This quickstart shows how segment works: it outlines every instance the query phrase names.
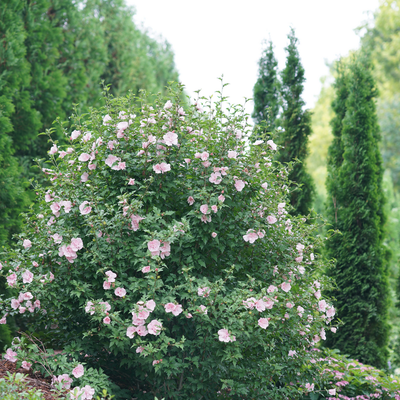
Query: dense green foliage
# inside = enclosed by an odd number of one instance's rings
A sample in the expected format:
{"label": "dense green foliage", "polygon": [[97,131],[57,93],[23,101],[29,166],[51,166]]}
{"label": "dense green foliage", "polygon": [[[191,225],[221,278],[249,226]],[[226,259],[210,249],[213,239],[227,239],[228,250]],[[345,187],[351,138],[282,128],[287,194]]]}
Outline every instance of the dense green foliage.
{"label": "dense green foliage", "polygon": [[388,352],[387,348],[389,331],[387,322],[388,296],[387,252],[383,246],[383,227],[386,221],[384,213],[384,199],[382,187],[383,168],[379,148],[379,129],[376,115],[375,102],[376,90],[369,63],[365,56],[358,56],[352,60],[348,70],[339,69],[335,87],[336,93],[333,109],[335,113],[332,125],[334,139],[329,150],[327,187],[328,193],[328,219],[334,229],[340,230],[341,234],[334,235],[327,243],[328,256],[336,258],[336,266],[327,272],[335,279],[338,289],[334,293],[338,312],[344,324],[336,335],[328,335],[327,344],[344,352],[352,357],[380,368],[386,367]]}
{"label": "dense green foliage", "polygon": [[254,86],[253,90],[254,110],[252,116],[254,120],[255,124],[259,124],[263,121],[266,121],[269,130],[273,130],[276,126],[276,122],[280,107],[280,84],[278,78],[278,73],[277,69],[278,63],[275,57],[272,42],[270,41],[262,56],[259,61],[259,65],[258,78]]}
{"label": "dense green foliage", "polygon": [[[275,161],[259,163],[263,157],[273,159],[276,150],[273,141],[249,143],[252,130],[242,106],[227,105],[223,98],[182,104],[180,90],[171,90],[170,97],[114,98],[84,117],[78,114],[71,116],[75,130],[65,152],[50,154],[47,187],[36,187],[38,210],[27,215],[26,226],[16,246],[1,258],[4,268],[0,273],[14,289],[14,296],[1,303],[2,314],[20,315],[29,322],[28,326],[65,351],[65,362],[57,373],[71,374],[73,358],[84,366],[85,374],[73,381],[73,386],[83,386],[91,368],[104,370],[92,384],[96,391],[105,386],[104,373],[141,400],[153,400],[155,396],[168,399],[266,398],[280,400],[298,398],[321,380],[321,367],[312,363],[313,353],[309,350],[324,339],[336,312],[327,298],[321,299],[321,290],[331,287],[329,278],[320,277],[324,261],[312,253],[322,242],[314,236],[315,226],[289,214],[286,167]],[[35,360],[17,340],[7,356],[15,352],[19,362]],[[110,387],[120,400],[125,397]]]}
{"label": "dense green foliage", "polygon": [[[29,196],[24,193],[26,181],[37,174],[37,170],[31,168],[34,158],[45,156],[49,148],[47,137],[37,134],[51,127],[56,117],[63,120],[73,112],[73,105],[77,103],[81,112],[87,112],[90,107],[101,104],[101,81],[112,87],[110,93],[117,95],[126,94],[129,90],[137,94],[141,88],[164,93],[167,81],[177,81],[178,77],[174,64],[173,55],[168,44],[155,40],[146,32],[139,30],[132,20],[133,10],[125,5],[124,0],[38,0],[34,2],[26,0],[5,0],[0,5],[0,161],[2,165],[0,186],[0,245],[8,243],[12,234],[19,229],[21,222],[18,215],[29,203]],[[55,140],[63,141],[62,129],[58,125],[53,134]],[[18,164],[22,166],[22,176]]]}
{"label": "dense green foliage", "polygon": [[296,184],[291,186],[290,203],[293,207],[293,213],[296,215],[308,215],[312,205],[314,190],[314,185],[311,177],[307,171],[304,163],[308,154],[308,139],[311,133],[311,115],[309,111],[304,109],[305,103],[302,98],[303,84],[305,80],[304,69],[301,64],[300,57],[297,48],[297,39],[293,30],[292,30],[288,37],[290,42],[286,49],[287,57],[285,69],[282,72],[282,88],[283,110],[281,120],[282,132],[280,132],[278,144],[282,146],[279,150],[278,159],[281,162],[286,163],[299,160],[294,164],[288,178]]}

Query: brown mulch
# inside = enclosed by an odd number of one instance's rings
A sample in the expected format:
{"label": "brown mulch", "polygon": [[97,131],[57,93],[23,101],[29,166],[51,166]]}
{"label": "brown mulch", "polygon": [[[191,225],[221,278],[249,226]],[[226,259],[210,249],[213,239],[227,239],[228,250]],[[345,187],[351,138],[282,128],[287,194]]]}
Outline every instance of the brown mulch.
{"label": "brown mulch", "polygon": [[28,390],[33,388],[42,392],[45,400],[50,400],[61,399],[54,392],[50,392],[53,387],[51,385],[51,378],[49,377],[46,378],[39,373],[33,373],[31,369],[28,371],[22,368],[16,369],[16,363],[15,363],[2,359],[0,361],[0,378],[8,377],[7,372],[12,373],[21,373],[27,376],[25,380],[27,383]]}

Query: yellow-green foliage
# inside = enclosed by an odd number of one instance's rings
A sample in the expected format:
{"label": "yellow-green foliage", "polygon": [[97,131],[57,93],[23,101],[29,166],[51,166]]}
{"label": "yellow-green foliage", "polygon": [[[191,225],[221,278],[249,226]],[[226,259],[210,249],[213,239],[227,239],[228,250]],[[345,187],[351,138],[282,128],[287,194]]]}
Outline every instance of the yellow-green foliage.
{"label": "yellow-green foliage", "polygon": [[326,192],[325,183],[327,172],[327,151],[332,139],[332,135],[331,131],[330,122],[333,116],[333,112],[331,106],[334,92],[332,86],[324,84],[322,88],[318,99],[312,112],[312,134],[309,139],[309,156],[306,162],[307,168],[315,183],[317,198],[318,198],[324,201],[326,198]]}

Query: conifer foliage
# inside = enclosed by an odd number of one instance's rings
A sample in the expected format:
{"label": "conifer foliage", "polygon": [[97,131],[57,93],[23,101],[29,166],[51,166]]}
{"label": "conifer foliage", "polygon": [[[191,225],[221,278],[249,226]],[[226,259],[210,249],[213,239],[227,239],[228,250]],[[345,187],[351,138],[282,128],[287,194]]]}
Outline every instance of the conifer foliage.
{"label": "conifer foliage", "polygon": [[277,69],[278,63],[275,57],[272,42],[270,40],[268,45],[259,61],[259,75],[253,89],[254,107],[253,116],[254,122],[258,125],[263,121],[267,122],[269,130],[271,130],[276,127],[276,119],[278,115],[280,107],[280,98],[279,93],[280,87],[280,83],[278,79],[278,73]]}
{"label": "conifer foliage", "polygon": [[282,79],[282,86],[281,90],[283,102],[283,110],[281,120],[281,125],[284,131],[280,133],[278,142],[282,147],[279,152],[278,159],[280,162],[285,163],[298,160],[294,165],[289,175],[289,179],[295,183],[291,189],[290,202],[294,209],[293,213],[296,215],[308,215],[313,201],[314,187],[312,179],[306,170],[304,163],[308,154],[308,139],[311,133],[311,113],[307,110],[303,110],[305,103],[302,98],[303,86],[305,79],[305,71],[301,64],[299,53],[297,47],[298,40],[295,36],[293,28],[288,36],[289,40],[289,44],[286,49],[287,55],[286,65],[281,75]]}
{"label": "conifer foliage", "polygon": [[389,328],[387,323],[388,289],[386,253],[383,247],[383,226],[386,219],[383,210],[384,199],[382,188],[383,169],[379,146],[379,133],[374,99],[377,95],[369,62],[365,56],[359,55],[353,59],[348,67],[339,66],[336,84],[336,97],[333,103],[335,115],[332,124],[334,139],[329,151],[327,188],[328,192],[328,216],[333,228],[340,230],[341,235],[334,235],[327,243],[327,255],[336,259],[336,265],[328,272],[336,281],[338,289],[334,292],[338,313],[344,324],[336,334],[328,336],[327,345],[338,349],[354,358],[380,368],[385,367],[387,358],[387,344]]}

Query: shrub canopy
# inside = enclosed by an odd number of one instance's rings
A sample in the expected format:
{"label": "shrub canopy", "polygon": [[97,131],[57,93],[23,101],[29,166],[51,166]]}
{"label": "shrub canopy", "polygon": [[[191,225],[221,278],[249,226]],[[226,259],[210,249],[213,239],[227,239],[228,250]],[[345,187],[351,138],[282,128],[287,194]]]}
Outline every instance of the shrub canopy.
{"label": "shrub canopy", "polygon": [[36,188],[40,213],[27,215],[25,231],[20,235],[19,246],[3,257],[3,274],[15,291],[15,297],[1,302],[4,313],[26,315],[31,330],[48,333],[54,345],[75,357],[82,365],[102,368],[108,376],[131,389],[138,398],[195,399],[244,398],[294,399],[318,386],[320,374],[311,349],[322,338],[335,312],[329,301],[321,298],[322,287],[330,284],[315,278],[323,265],[313,254],[314,228],[301,217],[289,217],[286,210],[288,170],[277,162],[271,162],[276,146],[271,139],[248,141],[251,130],[242,106],[227,105],[223,97],[216,101],[199,99],[183,109],[180,88],[171,88],[167,98],[143,96],[106,99],[106,105],[85,116],[73,115],[74,132],[65,132],[72,144],[60,149],[55,142],[50,152],[50,167],[42,169],[49,178],[49,186]]}

